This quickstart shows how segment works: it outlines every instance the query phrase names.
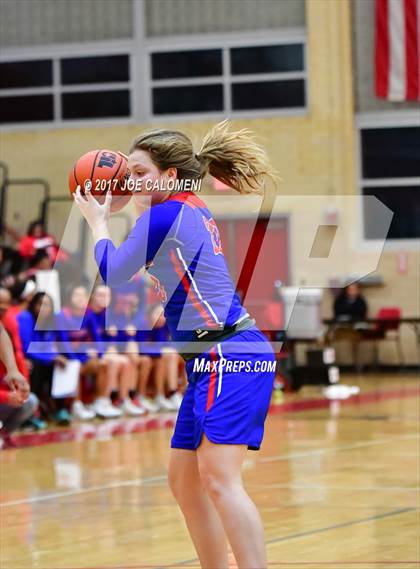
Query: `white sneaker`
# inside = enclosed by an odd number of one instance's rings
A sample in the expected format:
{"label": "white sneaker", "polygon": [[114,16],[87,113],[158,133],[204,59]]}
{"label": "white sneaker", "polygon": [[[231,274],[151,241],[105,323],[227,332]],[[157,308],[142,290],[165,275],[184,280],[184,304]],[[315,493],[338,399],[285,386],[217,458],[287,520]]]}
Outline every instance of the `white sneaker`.
{"label": "white sneaker", "polygon": [[180,407],[183,399],[183,398],[181,394],[182,393],[176,392],[169,398],[169,400],[172,404],[175,410],[179,410]]}
{"label": "white sneaker", "polygon": [[72,413],[73,417],[77,420],[86,421],[92,420],[96,415],[95,411],[87,408],[81,401],[77,400],[73,402],[72,409]]}
{"label": "white sneaker", "polygon": [[121,409],[125,415],[132,416],[137,416],[144,415],[146,412],[145,408],[138,406],[129,398],[125,399],[124,399],[121,405]]}
{"label": "white sneaker", "polygon": [[151,400],[143,396],[139,396],[138,399],[141,404],[148,412],[152,413],[156,413],[159,409],[157,405]]}
{"label": "white sneaker", "polygon": [[111,402],[109,398],[105,397],[98,397],[93,404],[93,408],[97,415],[102,418],[106,419],[110,418],[116,418],[121,417],[123,413],[122,410],[114,406]]}
{"label": "white sneaker", "polygon": [[161,395],[159,395],[155,397],[154,401],[157,406],[159,411],[175,411],[177,410],[169,399]]}

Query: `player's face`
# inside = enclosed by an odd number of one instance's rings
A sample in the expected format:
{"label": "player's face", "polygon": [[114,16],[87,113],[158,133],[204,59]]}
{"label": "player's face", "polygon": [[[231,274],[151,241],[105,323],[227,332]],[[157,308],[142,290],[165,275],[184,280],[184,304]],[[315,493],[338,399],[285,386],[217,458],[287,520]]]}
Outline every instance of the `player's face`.
{"label": "player's face", "polygon": [[35,307],[35,312],[41,322],[46,319],[51,315],[53,311],[53,307],[52,302],[49,296],[45,295],[38,302]]}
{"label": "player's face", "polygon": [[96,305],[101,309],[107,308],[109,306],[111,299],[111,294],[109,288],[105,286],[98,286],[95,290],[93,297],[93,300]]}
{"label": "player's face", "polygon": [[42,237],[43,233],[43,226],[40,224],[36,224],[33,228],[32,232],[32,236],[38,238]]}
{"label": "player's face", "polygon": [[78,310],[85,310],[88,304],[88,297],[86,289],[83,287],[76,287],[73,291],[71,297],[71,303],[72,307]]}
{"label": "player's face", "polygon": [[133,196],[136,204],[144,207],[164,201],[168,196],[170,192],[166,188],[167,183],[170,178],[176,178],[176,168],[170,168],[165,171],[161,171],[153,162],[148,152],[141,150],[135,150],[128,158],[128,166],[130,173],[131,186],[135,189]]}
{"label": "player's face", "polygon": [[350,284],[347,288],[347,295],[351,298],[355,298],[358,296],[359,292],[359,290],[357,284],[353,283],[354,284]]}

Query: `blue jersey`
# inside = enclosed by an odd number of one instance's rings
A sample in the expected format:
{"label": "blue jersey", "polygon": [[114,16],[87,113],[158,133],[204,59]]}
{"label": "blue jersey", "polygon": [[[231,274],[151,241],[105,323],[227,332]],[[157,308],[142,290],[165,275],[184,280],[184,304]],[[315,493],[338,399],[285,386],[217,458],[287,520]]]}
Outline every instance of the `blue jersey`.
{"label": "blue jersey", "polygon": [[89,309],[85,316],[85,320],[90,322],[87,324],[92,332],[92,336],[95,343],[95,347],[101,352],[105,352],[109,344],[114,343],[119,339],[116,336],[109,333],[107,329],[115,325],[109,315],[107,309],[103,309],[98,312]]}
{"label": "blue jersey", "polygon": [[84,316],[77,315],[73,314],[70,308],[66,307],[56,316],[57,332],[57,337],[61,343],[68,343],[74,353],[73,358],[81,361],[81,363],[85,363],[88,359],[87,350],[95,348],[92,341],[95,339],[91,328],[90,311],[88,310]]}
{"label": "blue jersey", "polygon": [[211,330],[217,331],[240,322],[248,316],[235,291],[225,260],[217,226],[205,204],[195,195],[190,192],[182,192],[151,208],[139,217],[127,240],[117,249],[109,239],[100,240],[95,246],[95,256],[102,277],[107,284],[114,286],[129,280],[144,265],[160,293],[166,319],[172,339],[176,342],[189,342],[198,339],[202,331]]}

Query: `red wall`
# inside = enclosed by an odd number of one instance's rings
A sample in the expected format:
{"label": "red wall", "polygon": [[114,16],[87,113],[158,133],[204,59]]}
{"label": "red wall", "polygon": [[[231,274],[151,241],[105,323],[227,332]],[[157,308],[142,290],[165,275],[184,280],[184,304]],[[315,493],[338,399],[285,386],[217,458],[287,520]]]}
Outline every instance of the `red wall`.
{"label": "red wall", "polygon": [[251,244],[251,256],[255,258],[248,261],[241,275],[244,259],[252,236],[254,246],[258,243],[258,239],[262,237],[266,223],[260,220],[254,233],[255,220],[221,220],[217,222],[222,242],[223,251],[236,286],[240,274],[242,284],[249,285],[244,301],[245,306],[252,316],[257,319],[258,325],[263,328],[268,327],[264,314],[267,305],[273,298],[274,283],[277,279],[288,285],[289,280],[288,237],[287,218],[273,218],[268,222],[258,257]]}

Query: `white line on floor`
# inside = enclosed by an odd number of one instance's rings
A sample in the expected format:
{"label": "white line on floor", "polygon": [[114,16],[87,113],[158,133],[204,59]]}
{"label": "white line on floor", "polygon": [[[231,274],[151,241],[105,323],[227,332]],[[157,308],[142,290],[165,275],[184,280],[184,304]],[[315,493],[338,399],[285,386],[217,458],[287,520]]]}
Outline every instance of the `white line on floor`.
{"label": "white line on floor", "polygon": [[[10,507],[25,504],[37,503],[45,501],[64,498],[94,492],[113,489],[126,486],[141,485],[151,482],[158,482],[166,480],[166,475],[160,476],[117,482],[99,486],[95,486],[64,492],[60,492],[42,495],[20,500],[16,500],[0,503],[0,508]],[[285,461],[291,459],[300,458],[337,452],[391,443],[399,440],[416,439],[420,438],[420,435],[411,434],[393,438],[381,440],[357,443],[350,445],[320,449],[309,451],[269,457],[264,457],[255,461],[258,463],[264,463],[280,461]]]}
{"label": "white line on floor", "polygon": [[290,460],[288,459],[305,458],[311,456],[321,455],[349,450],[392,443],[401,440],[420,439],[420,434],[411,434],[393,438],[374,441],[356,443],[349,445],[325,448],[288,454],[268,457],[263,457],[255,461],[259,463],[264,463]]}
{"label": "white line on floor", "polygon": [[166,475],[160,476],[117,482],[99,486],[93,486],[89,488],[84,488],[71,491],[53,493],[20,500],[16,500],[0,503],[0,508],[9,507],[24,504],[36,503],[51,500],[63,498],[94,492],[106,490],[111,490],[117,488],[128,486],[142,485],[151,482],[163,481],[167,479]]}

